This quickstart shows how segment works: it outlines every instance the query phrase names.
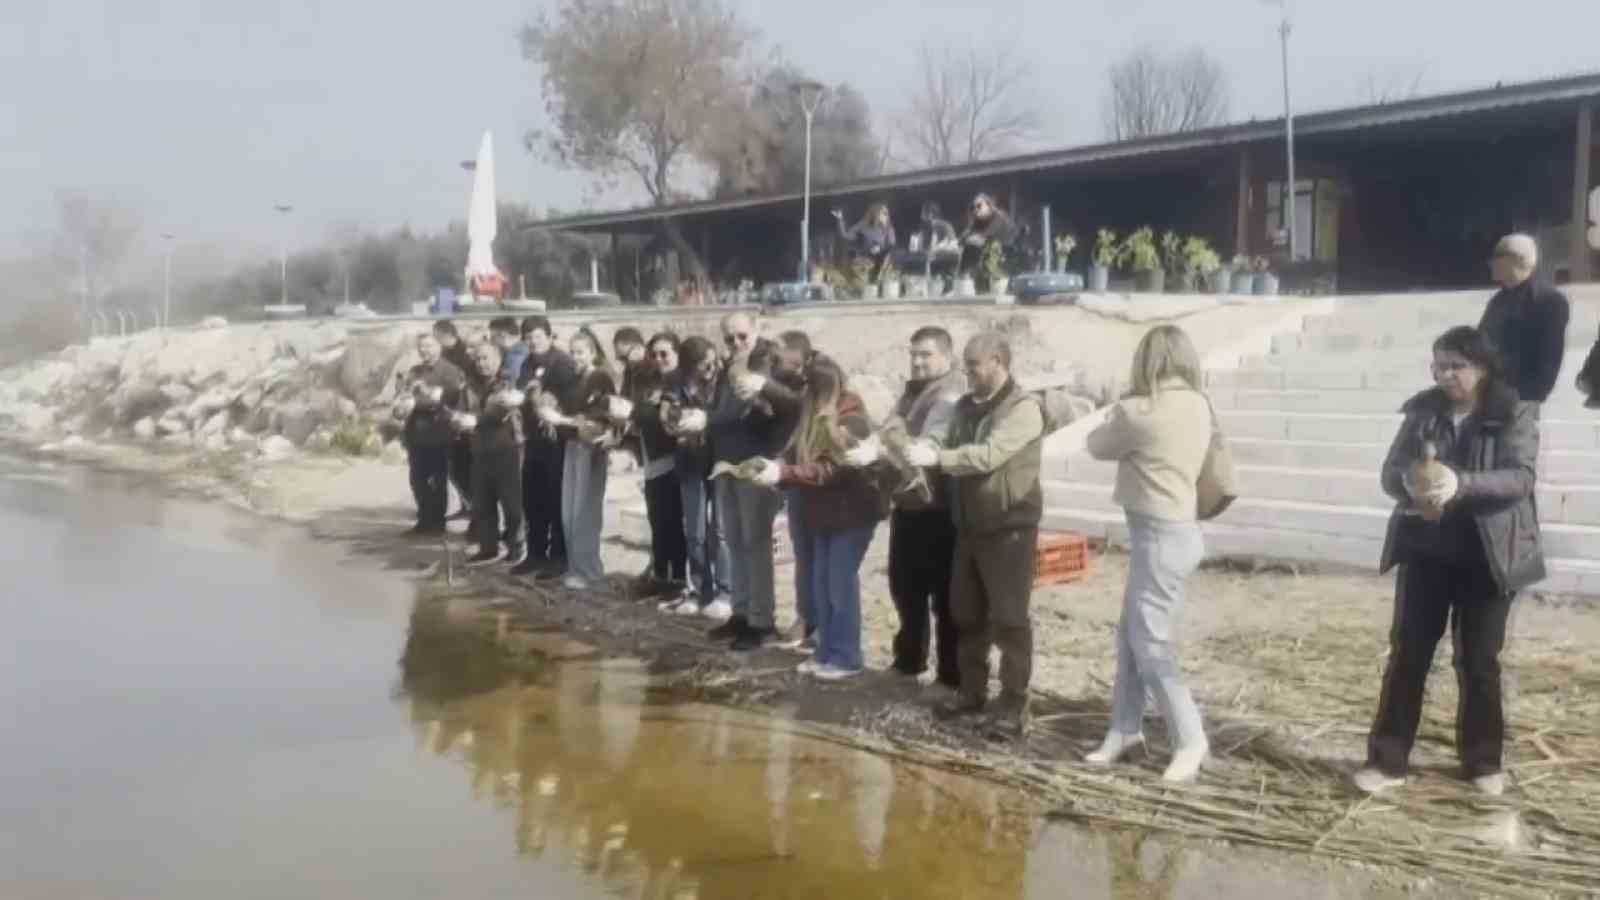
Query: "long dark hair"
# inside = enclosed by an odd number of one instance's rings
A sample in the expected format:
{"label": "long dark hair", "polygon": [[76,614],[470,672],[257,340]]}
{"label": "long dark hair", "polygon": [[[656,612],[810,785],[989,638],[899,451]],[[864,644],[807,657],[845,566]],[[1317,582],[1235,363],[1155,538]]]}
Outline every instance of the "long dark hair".
{"label": "long dark hair", "polygon": [[707,357],[718,356],[718,347],[706,338],[697,335],[686,337],[678,347],[679,359],[679,374],[684,384],[693,383],[696,371]]}
{"label": "long dark hair", "polygon": [[1451,328],[1436,339],[1432,346],[1433,353],[1451,353],[1461,356],[1473,365],[1483,370],[1485,374],[1484,394],[1506,385],[1505,365],[1501,354],[1489,341],[1485,334],[1477,328],[1463,325]]}
{"label": "long dark hair", "polygon": [[805,386],[803,392],[800,422],[793,432],[787,449],[794,450],[797,461],[808,464],[823,458],[836,458],[848,446],[846,437],[840,427],[838,409],[848,385],[846,374],[841,366],[826,355],[818,353],[807,364],[804,371]]}

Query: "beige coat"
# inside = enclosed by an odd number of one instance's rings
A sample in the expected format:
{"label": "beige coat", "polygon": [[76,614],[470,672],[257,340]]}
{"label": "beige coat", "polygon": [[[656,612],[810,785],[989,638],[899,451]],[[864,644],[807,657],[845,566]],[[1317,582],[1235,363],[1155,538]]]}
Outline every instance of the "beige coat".
{"label": "beige coat", "polygon": [[1113,500],[1127,510],[1165,521],[1192,521],[1196,519],[1196,482],[1209,446],[1211,427],[1211,409],[1204,395],[1191,389],[1181,380],[1169,380],[1151,397],[1129,397],[1116,404],[1106,422],[1087,436],[1087,449],[1096,459],[1119,461]]}

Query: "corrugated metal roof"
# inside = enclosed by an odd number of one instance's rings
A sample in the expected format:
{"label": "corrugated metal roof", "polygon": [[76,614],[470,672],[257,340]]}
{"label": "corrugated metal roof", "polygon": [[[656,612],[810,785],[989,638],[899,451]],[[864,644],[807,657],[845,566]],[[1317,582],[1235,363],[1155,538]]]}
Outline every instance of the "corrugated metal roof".
{"label": "corrugated metal roof", "polygon": [[[1201,130],[1114,143],[1080,146],[960,165],[890,174],[812,190],[814,199],[1076,166],[1090,163],[1222,147],[1275,139],[1284,132],[1281,118],[1232,124]],[[1381,104],[1314,112],[1295,116],[1296,136],[1316,136],[1403,124],[1421,120],[1461,116],[1511,108],[1600,97],[1600,72],[1556,79],[1494,87]],[[528,229],[578,229],[641,223],[668,218],[755,208],[802,201],[800,191],[563,217],[527,225]]]}

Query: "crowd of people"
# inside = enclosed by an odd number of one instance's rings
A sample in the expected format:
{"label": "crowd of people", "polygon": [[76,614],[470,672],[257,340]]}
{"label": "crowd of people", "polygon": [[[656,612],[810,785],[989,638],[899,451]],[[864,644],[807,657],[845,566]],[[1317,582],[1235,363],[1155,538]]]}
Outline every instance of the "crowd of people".
{"label": "crowd of people", "polygon": [[[949,691],[934,713],[943,721],[975,723],[997,738],[1018,738],[1027,730],[1033,658],[1031,602],[1043,501],[1040,468],[1044,438],[1082,412],[1017,383],[1009,343],[998,332],[975,335],[958,353],[948,330],[930,324],[908,335],[906,387],[886,422],[874,422],[840,364],[798,330],[765,338],[755,317],[738,311],[721,320],[721,347],[702,337],[618,329],[608,347],[585,327],[559,341],[548,318],[496,319],[487,340],[469,347],[449,321],[418,337],[419,363],[401,407],[421,535],[444,532],[448,483],[456,484],[475,551],[469,561],[586,592],[605,576],[599,541],[611,451],[634,453],[642,471],[651,537],[650,581],[663,613],[715,620],[707,635],[742,653],[773,645],[806,653],[799,670],[822,681],[844,681],[864,672],[860,569],[881,522],[889,520],[888,585],[899,619],[890,670],[913,679],[928,670]],[[1539,440],[1538,411],[1560,372],[1568,313],[1566,298],[1533,282],[1538,252],[1529,238],[1502,240],[1491,264],[1501,289],[1476,327],[1452,327],[1432,347],[1433,386],[1410,399],[1379,478],[1396,502],[1381,567],[1398,566],[1391,651],[1359,788],[1376,793],[1403,783],[1434,650],[1447,625],[1453,630],[1462,694],[1458,748],[1466,776],[1485,794],[1501,793],[1504,731],[1498,658],[1515,594],[1545,576],[1534,497]],[[1189,580],[1204,556],[1198,489],[1220,433],[1195,346],[1180,327],[1160,324],[1144,336],[1131,363],[1127,392],[1086,437],[1089,454],[1118,464],[1113,497],[1124,510],[1131,544],[1107,734],[1085,761],[1108,766],[1140,744],[1149,699],[1164,716],[1172,746],[1166,779],[1193,780],[1210,755],[1204,720],[1182,676],[1176,638]],[[795,566],[794,628],[779,632],[773,537],[778,515],[786,515]],[[999,649],[998,694],[990,698],[990,649]]]}
{"label": "crowd of people", "polygon": [[949,287],[951,279],[959,275],[972,277],[979,288],[988,289],[991,270],[985,263],[986,255],[997,253],[1008,273],[1020,263],[1022,230],[988,193],[975,195],[963,227],[959,232],[944,216],[936,201],[923,204],[919,223],[904,247],[900,247],[889,207],[882,203],[872,203],[856,223],[847,227],[843,210],[832,209],[845,257],[865,271],[868,282],[876,283],[886,270],[923,270]]}

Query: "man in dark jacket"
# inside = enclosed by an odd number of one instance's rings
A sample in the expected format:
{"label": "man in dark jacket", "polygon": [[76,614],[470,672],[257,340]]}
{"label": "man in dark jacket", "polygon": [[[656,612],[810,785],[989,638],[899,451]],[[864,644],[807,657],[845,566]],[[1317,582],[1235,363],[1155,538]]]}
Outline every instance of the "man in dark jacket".
{"label": "man in dark jacket", "polygon": [[[931,637],[935,636],[937,682],[955,690],[961,686],[957,652],[957,631],[950,609],[950,580],[957,532],[948,508],[944,477],[935,471],[926,473],[927,492],[903,493],[894,497],[888,560],[889,586],[901,624],[893,642],[895,671],[915,678],[927,668]],[[928,438],[943,443],[956,406],[965,389],[965,379],[953,366],[953,341],[948,331],[935,325],[918,329],[910,339],[910,377],[894,412],[910,439]],[[930,609],[935,634],[930,635]]]}
{"label": "man in dark jacket", "polygon": [[486,342],[474,348],[475,361],[485,385],[471,397],[468,414],[476,419],[461,420],[470,427],[473,444],[474,514],[474,533],[480,550],[468,561],[468,565],[485,565],[501,559],[499,548],[502,538],[506,545],[505,561],[515,566],[525,561],[526,549],[522,534],[523,507],[521,485],[521,470],[523,458],[522,399],[515,386],[501,375],[502,360],[498,347]]}
{"label": "man in dark jacket", "polygon": [[566,549],[560,514],[564,456],[563,442],[554,430],[540,423],[532,412],[540,394],[549,393],[559,397],[577,378],[575,366],[568,355],[555,347],[551,323],[545,316],[529,316],[522,321],[522,340],[528,350],[516,385],[528,395],[524,410],[525,443],[522,473],[523,502],[527,525],[528,554],[525,562],[513,569],[512,574],[558,578],[566,569]]}
{"label": "man in dark jacket", "polygon": [[950,504],[956,532],[950,601],[959,641],[960,697],[937,710],[943,719],[974,717],[984,712],[988,694],[988,661],[991,644],[1001,649],[1000,680],[1002,690],[991,721],[999,736],[1017,738],[1026,730],[1033,650],[1030,600],[1036,568],[1037,536],[1044,503],[1040,478],[1044,416],[1039,400],[1010,377],[1010,344],[999,334],[986,332],[968,341],[962,360],[972,391],[958,401],[943,445],[925,438],[907,446],[906,458],[914,465],[937,468],[949,477]]}
{"label": "man in dark jacket", "polygon": [[[471,448],[469,436],[459,433],[452,440],[450,462],[450,481],[456,489],[460,508],[451,518],[471,520],[471,480],[470,476]],[[471,385],[478,380],[477,368],[466,343],[461,338],[455,325],[449,319],[434,322],[432,330],[441,347],[441,357],[459,370],[465,380],[465,385]]]}
{"label": "man in dark jacket", "polygon": [[408,455],[410,483],[418,511],[417,522],[411,533],[419,535],[444,533],[451,451],[455,436],[450,425],[450,417],[462,407],[465,376],[455,366],[441,358],[442,347],[431,332],[418,336],[417,347],[421,362],[410,370],[407,377],[407,393],[401,400],[409,409],[404,421],[402,440]]}
{"label": "man in dark jacket", "polygon": [[1525,402],[1544,403],[1553,389],[1562,366],[1570,309],[1568,300],[1560,291],[1537,283],[1534,277],[1537,264],[1537,245],[1530,236],[1514,233],[1502,239],[1496,247],[1491,263],[1494,280],[1502,287],[1488,303],[1478,327],[1500,353],[1506,365],[1508,379]]}

